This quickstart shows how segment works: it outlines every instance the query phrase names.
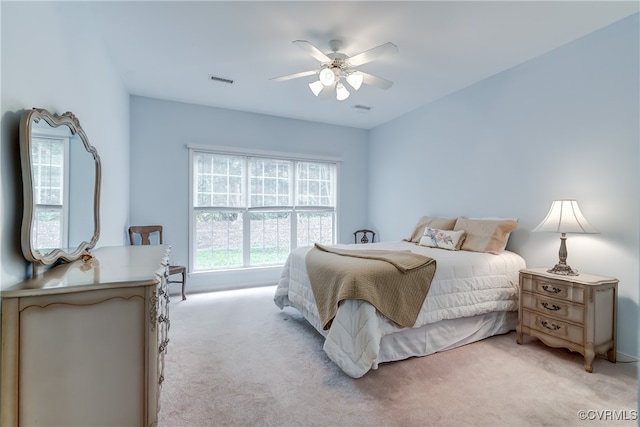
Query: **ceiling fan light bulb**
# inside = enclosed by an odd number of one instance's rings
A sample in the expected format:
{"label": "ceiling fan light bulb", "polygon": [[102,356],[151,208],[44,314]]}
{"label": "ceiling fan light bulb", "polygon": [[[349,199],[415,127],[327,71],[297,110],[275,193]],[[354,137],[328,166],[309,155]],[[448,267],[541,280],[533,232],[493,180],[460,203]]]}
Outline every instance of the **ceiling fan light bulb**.
{"label": "ceiling fan light bulb", "polygon": [[357,91],[361,86],[363,82],[363,75],[360,73],[355,73],[349,74],[347,77],[347,81],[351,87]]}
{"label": "ceiling fan light bulb", "polygon": [[314,95],[317,97],[323,89],[324,87],[323,83],[321,81],[317,80],[309,84],[309,86]]}
{"label": "ceiling fan light bulb", "polygon": [[350,96],[350,92],[346,89],[342,83],[338,83],[336,86],[336,98],[338,101],[342,101],[346,99]]}
{"label": "ceiling fan light bulb", "polygon": [[325,86],[329,86],[335,83],[336,77],[332,69],[326,68],[325,68],[320,71],[319,76],[319,81]]}

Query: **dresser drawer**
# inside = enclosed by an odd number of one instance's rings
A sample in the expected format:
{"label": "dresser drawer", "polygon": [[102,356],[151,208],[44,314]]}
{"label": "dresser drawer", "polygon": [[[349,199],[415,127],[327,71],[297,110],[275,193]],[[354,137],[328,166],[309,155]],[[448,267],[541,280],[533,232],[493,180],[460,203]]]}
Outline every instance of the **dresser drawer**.
{"label": "dresser drawer", "polygon": [[546,335],[553,336],[580,345],[584,345],[584,329],[582,326],[574,325],[570,323],[562,321],[533,312],[527,310],[523,310],[522,317],[522,324],[532,329],[540,332]]}
{"label": "dresser drawer", "polygon": [[542,277],[536,277],[524,276],[522,282],[522,286],[524,291],[532,292],[537,294],[568,301],[584,304],[585,295],[582,287],[572,285],[572,284],[556,280],[549,279]]}
{"label": "dresser drawer", "polygon": [[539,313],[545,316],[551,316],[559,319],[560,320],[566,320],[582,324],[584,321],[584,306],[574,304],[570,302],[548,298],[540,295],[526,292],[522,292],[522,307]]}

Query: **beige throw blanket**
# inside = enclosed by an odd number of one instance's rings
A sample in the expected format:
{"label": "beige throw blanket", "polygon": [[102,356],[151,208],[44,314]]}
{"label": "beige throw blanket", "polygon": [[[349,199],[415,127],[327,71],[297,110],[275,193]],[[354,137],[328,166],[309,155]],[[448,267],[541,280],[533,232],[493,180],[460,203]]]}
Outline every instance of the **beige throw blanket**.
{"label": "beige throw blanket", "polygon": [[414,325],[428,291],[436,269],[436,263],[434,259],[407,251],[371,250],[345,250],[316,244],[308,253],[305,260],[320,318],[325,330],[329,329],[341,301],[348,299],[364,300],[372,304],[377,310],[399,326],[410,327]]}

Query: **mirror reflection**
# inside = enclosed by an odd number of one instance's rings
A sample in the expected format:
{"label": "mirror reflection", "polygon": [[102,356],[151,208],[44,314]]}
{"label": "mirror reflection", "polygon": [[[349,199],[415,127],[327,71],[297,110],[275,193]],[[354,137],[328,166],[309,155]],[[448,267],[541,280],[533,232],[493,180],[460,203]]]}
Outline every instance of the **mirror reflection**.
{"label": "mirror reflection", "polygon": [[89,241],[93,235],[93,198],[95,185],[94,160],[90,153],[86,151],[80,137],[72,134],[68,126],[53,127],[43,120],[32,125],[31,150],[32,182],[34,198],[34,213],[31,232],[31,242],[34,249],[44,253],[50,252],[54,249],[76,247],[83,241]]}
{"label": "mirror reflection", "polygon": [[21,151],[23,170],[25,209],[23,219],[23,252],[28,260],[45,265],[51,264],[62,258],[68,261],[76,259],[86,250],[92,248],[98,240],[99,226],[98,216],[100,177],[100,162],[96,150],[90,145],[75,116],[69,112],[61,116],[52,115],[45,110],[34,109],[25,113],[21,122]]}

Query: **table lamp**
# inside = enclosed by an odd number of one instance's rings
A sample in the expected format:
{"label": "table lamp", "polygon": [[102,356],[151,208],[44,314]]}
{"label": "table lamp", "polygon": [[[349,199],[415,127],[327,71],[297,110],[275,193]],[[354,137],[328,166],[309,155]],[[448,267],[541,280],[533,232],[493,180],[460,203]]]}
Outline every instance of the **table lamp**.
{"label": "table lamp", "polygon": [[531,231],[536,232],[552,232],[561,233],[561,242],[559,252],[559,262],[546,272],[560,275],[577,276],[579,273],[566,264],[567,255],[566,240],[566,233],[599,233],[585,218],[581,212],[576,200],[570,199],[553,201],[548,213],[544,220],[536,227]]}

